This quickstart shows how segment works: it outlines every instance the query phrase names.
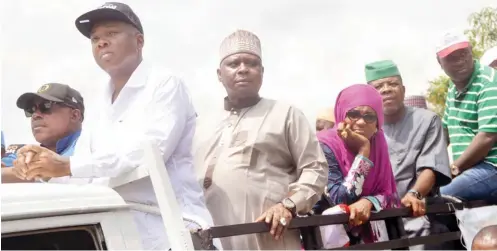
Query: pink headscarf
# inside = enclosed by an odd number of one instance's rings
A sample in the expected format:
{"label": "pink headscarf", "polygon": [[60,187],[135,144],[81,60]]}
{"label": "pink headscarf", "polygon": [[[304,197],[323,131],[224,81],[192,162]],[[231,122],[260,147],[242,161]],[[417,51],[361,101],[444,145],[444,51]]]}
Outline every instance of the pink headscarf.
{"label": "pink headscarf", "polygon": [[386,141],[382,128],[384,121],[382,98],[376,89],[366,84],[355,84],[341,91],[337,98],[334,112],[336,120],[336,125],[331,129],[317,133],[318,140],[327,145],[334,153],[339,164],[341,171],[344,176],[349,172],[356,155],[348,149],[345,143],[337,134],[337,124],[345,120],[347,111],[359,106],[369,106],[376,112],[378,119],[378,132],[370,139],[371,149],[369,158],[374,164],[363,185],[363,189],[362,196],[385,195],[391,195],[396,193],[396,185],[389,157],[388,147]]}

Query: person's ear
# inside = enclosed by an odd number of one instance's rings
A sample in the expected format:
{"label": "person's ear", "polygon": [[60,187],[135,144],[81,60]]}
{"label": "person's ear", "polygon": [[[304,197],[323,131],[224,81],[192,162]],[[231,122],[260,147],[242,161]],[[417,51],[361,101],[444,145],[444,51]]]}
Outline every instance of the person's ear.
{"label": "person's ear", "polygon": [[142,34],[138,32],[136,35],[137,43],[138,50],[139,48],[140,50],[143,49],[144,45],[144,38],[143,34]]}
{"label": "person's ear", "polygon": [[217,77],[219,82],[222,82],[221,70],[219,69],[217,69]]}
{"label": "person's ear", "polygon": [[75,122],[81,122],[83,119],[81,111],[78,109],[73,109],[71,113],[71,120]]}

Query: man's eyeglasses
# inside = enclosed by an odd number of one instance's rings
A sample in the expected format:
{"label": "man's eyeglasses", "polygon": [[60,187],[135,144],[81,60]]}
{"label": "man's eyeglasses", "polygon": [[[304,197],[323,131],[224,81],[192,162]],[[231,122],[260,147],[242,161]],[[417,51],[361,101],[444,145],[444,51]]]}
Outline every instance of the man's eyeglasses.
{"label": "man's eyeglasses", "polygon": [[51,101],[45,101],[38,104],[34,104],[32,107],[25,109],[24,110],[26,117],[30,118],[31,117],[32,117],[35,112],[38,111],[43,114],[51,114],[52,110],[52,109],[56,104],[72,108],[74,108],[64,103]]}
{"label": "man's eyeglasses", "polygon": [[346,117],[353,121],[356,121],[362,118],[365,122],[369,124],[373,123],[377,121],[377,116],[373,114],[365,113],[367,114],[361,114],[361,112],[356,110],[351,110],[346,113]]}

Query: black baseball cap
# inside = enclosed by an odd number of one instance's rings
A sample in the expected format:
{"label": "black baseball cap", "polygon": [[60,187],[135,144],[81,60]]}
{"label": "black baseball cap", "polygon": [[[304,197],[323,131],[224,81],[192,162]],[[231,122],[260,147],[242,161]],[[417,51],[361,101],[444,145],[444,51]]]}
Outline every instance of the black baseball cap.
{"label": "black baseball cap", "polygon": [[25,93],[20,96],[17,101],[17,107],[21,109],[25,110],[32,107],[35,100],[41,98],[41,99],[66,104],[66,105],[80,110],[83,115],[84,113],[84,100],[80,93],[76,90],[67,85],[58,83],[50,83],[44,85],[40,87],[36,93],[31,92]]}
{"label": "black baseball cap", "polygon": [[132,25],[136,28],[143,34],[143,28],[140,21],[138,17],[129,6],[123,3],[115,2],[106,2],[106,3],[94,10],[88,12],[84,14],[77,18],[75,22],[76,26],[81,33],[88,38],[90,38],[91,28],[97,23],[103,21],[121,21]]}

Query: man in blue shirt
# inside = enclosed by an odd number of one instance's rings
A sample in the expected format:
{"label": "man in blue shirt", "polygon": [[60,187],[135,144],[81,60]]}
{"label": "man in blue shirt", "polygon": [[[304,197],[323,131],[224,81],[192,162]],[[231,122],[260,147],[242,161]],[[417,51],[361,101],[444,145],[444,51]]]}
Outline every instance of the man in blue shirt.
{"label": "man in blue shirt", "polygon": [[[31,126],[33,135],[37,141],[44,147],[64,156],[72,156],[74,148],[81,132],[82,123],[84,118],[84,102],[80,93],[67,85],[55,83],[51,83],[41,86],[36,93],[25,93],[18,98],[17,102],[17,106],[25,112],[26,117],[31,118]],[[2,163],[7,167],[11,166],[16,157],[17,148],[2,159]],[[4,182],[7,174],[2,169],[2,177]]]}

